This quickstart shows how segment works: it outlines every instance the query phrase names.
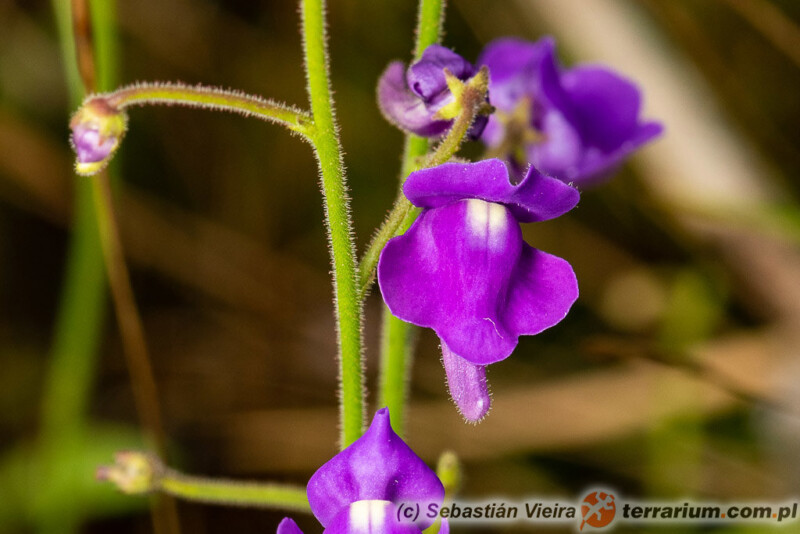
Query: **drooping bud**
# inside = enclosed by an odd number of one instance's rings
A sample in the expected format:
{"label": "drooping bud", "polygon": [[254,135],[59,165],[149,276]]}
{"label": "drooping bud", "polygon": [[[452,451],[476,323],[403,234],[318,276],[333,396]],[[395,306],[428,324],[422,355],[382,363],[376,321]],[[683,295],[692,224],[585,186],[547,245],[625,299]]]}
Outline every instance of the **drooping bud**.
{"label": "drooping bud", "polygon": [[75,114],[70,122],[70,127],[72,131],[71,142],[77,156],[75,168],[78,174],[88,176],[98,173],[106,166],[119,146],[127,128],[127,113],[111,105],[107,99],[101,96],[95,96],[87,100]]}
{"label": "drooping bud", "polygon": [[144,453],[132,451],[123,451],[115,455],[115,464],[108,466],[100,466],[95,473],[98,480],[109,481],[116,485],[119,490],[126,494],[144,494],[155,490],[158,484],[158,479],[157,475],[161,468],[158,460]]}

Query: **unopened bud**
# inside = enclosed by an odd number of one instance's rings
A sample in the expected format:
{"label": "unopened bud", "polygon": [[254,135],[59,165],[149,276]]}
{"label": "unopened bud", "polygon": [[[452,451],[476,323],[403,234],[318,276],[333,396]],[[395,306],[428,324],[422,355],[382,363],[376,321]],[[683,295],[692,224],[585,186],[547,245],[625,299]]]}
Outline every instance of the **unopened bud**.
{"label": "unopened bud", "polygon": [[78,174],[85,175],[93,175],[103,169],[108,163],[120,144],[127,128],[127,116],[125,112],[116,108],[110,104],[106,98],[98,96],[88,99],[75,114],[69,124],[72,131],[71,141],[77,156],[75,169]]}
{"label": "unopened bud", "polygon": [[461,467],[460,462],[454,451],[446,451],[441,454],[437,464],[437,474],[445,489],[446,495],[446,499],[452,499],[453,496],[460,488],[462,476],[461,475]]}
{"label": "unopened bud", "polygon": [[115,484],[120,491],[126,494],[141,494],[150,492],[155,490],[158,482],[157,476],[160,469],[160,464],[157,459],[144,453],[132,451],[124,451],[115,454],[115,464],[108,466],[102,466],[97,469],[95,477],[99,480],[106,480]]}

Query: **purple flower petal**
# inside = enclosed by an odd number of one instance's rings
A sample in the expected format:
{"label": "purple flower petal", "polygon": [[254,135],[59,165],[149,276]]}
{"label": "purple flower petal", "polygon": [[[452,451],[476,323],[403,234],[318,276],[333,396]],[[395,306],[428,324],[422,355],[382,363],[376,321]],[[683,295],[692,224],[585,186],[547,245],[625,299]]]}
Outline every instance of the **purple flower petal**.
{"label": "purple flower petal", "polygon": [[505,310],[505,318],[510,329],[520,335],[535,335],[561,321],[566,315],[578,296],[577,280],[573,270],[568,262],[560,258],[535,249],[524,243],[512,278]]}
{"label": "purple flower petal", "polygon": [[78,162],[83,163],[93,163],[105,160],[116,147],[118,144],[118,138],[111,136],[102,138],[97,128],[80,124],[74,128],[72,135],[72,143],[77,155]]}
{"label": "purple flower petal", "polygon": [[406,233],[389,241],[383,251],[379,262],[378,279],[385,302],[395,316],[417,325],[433,328],[442,340],[457,354],[476,364],[484,365],[501,360],[510,355],[517,343],[517,336],[506,328],[503,311],[513,268],[517,261],[523,243],[518,223],[505,206],[476,199],[466,199],[435,209],[425,210]]}
{"label": "purple flower petal", "polygon": [[475,198],[506,205],[519,222],[533,222],[551,219],[559,216],[573,208],[578,203],[580,196],[577,190],[556,179],[545,176],[531,168],[523,180],[517,185],[511,184],[506,166],[500,159],[491,159],[469,164],[450,163],[412,173],[405,182],[403,189],[405,194],[414,205],[426,208],[438,208],[464,198]]}
{"label": "purple flower petal", "polygon": [[586,150],[582,161],[577,168],[565,170],[564,181],[574,182],[582,186],[595,186],[608,180],[611,176],[628,157],[641,147],[660,135],[663,131],[663,126],[657,122],[648,122],[639,126],[633,135],[615,150],[609,153],[604,153],[593,147]]}
{"label": "purple flower petal", "polygon": [[[435,474],[391,429],[388,409],[384,408],[377,412],[371,426],[363,436],[320,468],[311,478],[308,484],[307,492],[312,511],[323,526],[333,525],[334,518],[358,501],[378,500],[399,503],[416,503],[425,508],[432,503],[442,504],[445,490]],[[431,521],[421,515],[416,525],[422,530],[430,525]]]}
{"label": "purple flower petal", "polygon": [[631,81],[608,69],[593,64],[574,68],[563,73],[561,81],[567,93],[577,121],[577,127],[588,144],[598,147],[601,151],[606,152],[614,150],[633,136],[638,127],[638,121],[641,105],[640,91]]}
{"label": "purple flower petal", "polygon": [[392,502],[384,500],[361,500],[353,503],[339,512],[325,529],[324,534],[421,534],[421,530],[412,522],[403,522],[398,519],[398,511]]}
{"label": "purple flower petal", "polygon": [[510,211],[503,205],[472,198],[425,210],[406,233],[389,241],[381,255],[378,270],[378,280],[386,304],[396,317],[420,326],[433,328],[443,342],[456,354],[477,365],[486,365],[506,358],[516,346],[519,335],[536,333],[556,323],[564,317],[577,296],[577,281],[567,262],[533,249],[523,242],[519,225]]}
{"label": "purple flower petal", "polygon": [[467,421],[476,423],[485,417],[491,406],[491,397],[489,393],[485,366],[476,365],[453,353],[443,341],[441,345],[443,364],[446,372],[448,388],[451,396],[459,411]]}
{"label": "purple flower petal", "polygon": [[471,64],[459,55],[445,47],[435,44],[426,48],[420,59],[410,66],[406,75],[406,82],[411,91],[428,102],[447,89],[446,80],[444,73],[446,67],[455,77],[464,80],[472,76],[475,71]]}
{"label": "purple flower petal", "polygon": [[584,147],[579,134],[563,115],[559,111],[552,109],[544,114],[540,127],[546,138],[543,142],[529,144],[526,151],[529,160],[533,167],[550,176],[556,176],[568,183],[577,176],[585,155]]}
{"label": "purple flower petal", "polygon": [[287,517],[283,519],[277,528],[276,534],[304,534],[297,525],[292,519]]}
{"label": "purple flower petal", "polygon": [[552,38],[546,37],[534,43],[516,38],[501,38],[488,44],[479,58],[478,65],[487,65],[490,70],[490,84],[489,89],[492,104],[502,111],[511,112],[521,99],[527,97],[535,97],[540,94],[540,81],[539,72],[541,61],[546,54],[553,54],[554,42]]}
{"label": "purple flower petal", "polygon": [[426,137],[433,137],[441,135],[449,129],[452,121],[433,120],[432,116],[435,111],[430,110],[424,101],[409,90],[405,80],[405,67],[400,61],[391,63],[380,77],[378,85],[378,103],[382,113],[387,120],[401,129]]}

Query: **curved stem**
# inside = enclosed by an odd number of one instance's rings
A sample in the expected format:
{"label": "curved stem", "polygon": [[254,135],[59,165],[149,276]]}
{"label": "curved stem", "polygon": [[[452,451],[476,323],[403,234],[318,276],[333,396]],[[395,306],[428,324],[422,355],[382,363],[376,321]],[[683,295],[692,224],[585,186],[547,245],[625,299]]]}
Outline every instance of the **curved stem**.
{"label": "curved stem", "polygon": [[161,476],[158,486],[159,490],[180,499],[222,505],[246,507],[273,508],[297,511],[307,513],[311,512],[307,497],[305,488],[273,483],[263,483],[241,482],[230,480],[205,478],[183,474],[168,468]]}
{"label": "curved stem", "polygon": [[292,131],[300,133],[309,138],[314,130],[312,118],[308,113],[280,103],[244,93],[199,85],[191,86],[178,83],[142,83],[118,89],[103,96],[112,107],[122,109],[133,106],[154,105],[176,105],[237,113],[245,116],[257,118],[285,126]]}
{"label": "curved stem", "polygon": [[333,266],[335,303],[338,334],[340,373],[340,397],[341,447],[346,447],[362,435],[364,420],[364,395],[361,333],[362,329],[362,303],[356,283],[357,273],[355,250],[341,150],[334,115],[328,70],[323,0],[302,0],[301,7],[305,63],[309,94],[315,128],[311,138],[315,148],[321,175],[321,186],[325,200],[326,223]]}

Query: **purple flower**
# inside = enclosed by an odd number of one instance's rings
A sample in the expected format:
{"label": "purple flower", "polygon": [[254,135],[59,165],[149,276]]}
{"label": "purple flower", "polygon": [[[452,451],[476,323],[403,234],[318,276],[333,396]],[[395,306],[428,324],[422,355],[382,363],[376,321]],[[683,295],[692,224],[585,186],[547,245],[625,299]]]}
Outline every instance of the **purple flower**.
{"label": "purple flower", "polygon": [[[324,527],[326,534],[419,534],[434,522],[422,513],[415,523],[398,516],[397,506],[414,504],[426,511],[431,503],[441,507],[444,497],[444,488],[436,475],[391,429],[388,409],[384,408],[377,412],[371,426],[363,436],[320,468],[310,479],[307,489],[308,498],[313,513]],[[286,518],[279,526],[278,534],[297,534],[301,532],[291,519]]]}
{"label": "purple flower", "polygon": [[[406,69],[401,61],[392,62],[381,76],[378,85],[378,104],[383,114],[389,122],[408,132],[427,137],[440,137],[451,127],[453,120],[442,120],[436,113],[454,99],[446,83],[445,69],[461,81],[466,81],[478,72],[470,63],[454,52],[439,45],[430,45],[424,52],[421,58]],[[473,138],[478,138],[487,122],[487,116],[479,116],[471,127],[470,134]]]}
{"label": "purple flower", "polygon": [[480,57],[479,64],[489,66],[491,100],[497,111],[489,120],[481,138],[487,145],[502,153],[518,169],[531,164],[541,172],[578,185],[594,184],[606,179],[631,153],[660,134],[663,128],[658,122],[640,120],[641,92],[633,82],[606,67],[594,65],[583,65],[561,71],[557,63],[553,38],[545,38],[533,43],[515,38],[503,38],[489,44]]}
{"label": "purple flower", "polygon": [[490,401],[485,376],[485,366],[508,357],[516,346],[520,335],[534,335],[563,319],[578,295],[577,282],[572,269],[566,261],[528,246],[523,240],[519,223],[541,221],[556,217],[572,209],[580,199],[578,191],[558,180],[540,174],[532,167],[520,183],[512,185],[506,165],[497,158],[469,164],[452,163],[411,173],[404,186],[404,193],[413,204],[424,209],[406,234],[389,240],[381,255],[378,268],[378,280],[385,302],[394,315],[410,323],[434,329],[442,342],[443,360],[452,397],[464,417],[477,422],[488,412]]}

